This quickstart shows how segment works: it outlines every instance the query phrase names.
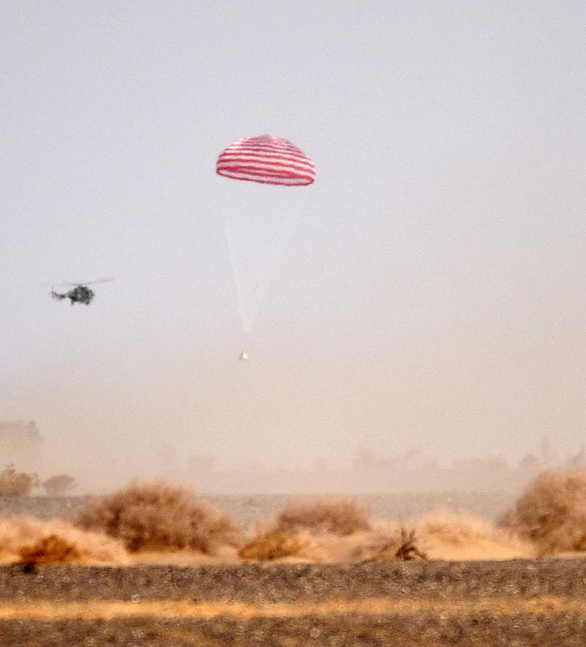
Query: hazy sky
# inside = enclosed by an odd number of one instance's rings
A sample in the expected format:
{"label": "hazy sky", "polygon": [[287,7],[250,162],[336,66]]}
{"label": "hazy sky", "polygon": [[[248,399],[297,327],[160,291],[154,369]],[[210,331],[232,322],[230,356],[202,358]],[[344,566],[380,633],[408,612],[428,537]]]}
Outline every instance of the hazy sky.
{"label": "hazy sky", "polygon": [[[0,6],[0,292],[0,419],[35,419],[56,459],[79,468],[135,465],[152,460],[164,440],[176,445],[182,455],[215,454],[223,465],[256,461],[274,466],[306,465],[322,455],[333,465],[343,465],[361,443],[386,454],[419,448],[428,459],[503,452],[517,459],[548,435],[559,453],[578,449],[586,428],[586,119],[586,4],[582,1],[259,1],[255,2],[3,0]],[[268,189],[215,176],[215,158],[233,140],[266,132],[285,137],[301,147],[315,162],[318,177],[312,187]],[[88,307],[51,300],[43,283],[86,280],[113,275],[115,282],[96,286],[96,300]],[[248,333],[242,330],[234,270],[256,315]],[[235,256],[229,258],[227,223],[234,234]],[[248,364],[237,360],[243,347],[251,353]]]}

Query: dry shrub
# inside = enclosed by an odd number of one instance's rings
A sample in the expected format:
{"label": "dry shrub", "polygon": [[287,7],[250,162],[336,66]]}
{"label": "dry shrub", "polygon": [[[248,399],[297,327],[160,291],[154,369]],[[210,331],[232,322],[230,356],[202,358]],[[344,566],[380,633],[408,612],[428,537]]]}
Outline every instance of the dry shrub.
{"label": "dry shrub", "polygon": [[534,543],[541,554],[586,549],[586,470],[574,470],[570,471],[550,471],[542,473],[532,482],[513,507],[500,519],[500,525],[521,537]]}
{"label": "dry shrub", "polygon": [[395,532],[390,536],[379,535],[378,537],[374,537],[372,543],[368,546],[362,549],[361,561],[367,562],[390,561],[400,561],[427,560],[427,554],[420,548],[415,529],[408,531],[402,526],[399,532]]}
{"label": "dry shrub", "polygon": [[49,478],[42,483],[42,485],[46,492],[50,496],[62,496],[75,487],[75,479],[67,474],[58,474]]}
{"label": "dry shrub", "polygon": [[371,525],[368,507],[351,498],[345,497],[338,498],[316,498],[288,503],[277,518],[277,529],[283,531],[308,530],[312,532],[330,533],[340,536],[352,535],[353,533],[371,531]]}
{"label": "dry shrub", "polygon": [[403,528],[401,528],[401,543],[395,554],[396,558],[400,561],[409,561],[417,559],[427,560],[427,555],[418,548],[416,537],[416,530],[414,529],[408,532]]}
{"label": "dry shrub", "polygon": [[578,551],[586,551],[586,504],[582,503],[573,508],[557,530],[552,531],[549,536],[542,541],[542,553],[550,553],[567,550]]}
{"label": "dry shrub", "polygon": [[316,547],[310,536],[295,532],[272,529],[260,533],[255,536],[250,541],[240,548],[238,554],[240,558],[246,561],[250,560],[269,561],[290,557],[307,558],[311,559],[316,557]]}
{"label": "dry shrub", "polygon": [[135,482],[109,495],[94,497],[76,520],[77,525],[85,529],[99,531],[122,541],[129,551],[133,552],[146,550],[159,551],[187,549],[210,555],[216,554],[219,548],[226,546],[237,546],[240,538],[240,530],[232,518],[200,500],[190,489],[161,481],[149,483]]}
{"label": "dry shrub", "polygon": [[83,531],[66,522],[57,520],[47,521],[25,517],[14,516],[0,518],[0,557],[2,561],[19,561],[32,564],[39,563],[52,563],[75,562],[96,564],[107,563],[123,564],[128,562],[127,553],[119,542],[100,534]]}
{"label": "dry shrub", "polygon": [[39,480],[37,475],[33,473],[17,472],[13,464],[9,464],[0,474],[0,496],[27,496],[32,490],[39,485]]}
{"label": "dry shrub", "polygon": [[24,546],[19,550],[20,562],[24,565],[26,570],[32,570],[37,564],[58,563],[68,563],[80,561],[80,553],[77,546],[58,535],[51,534],[40,538],[35,544]]}

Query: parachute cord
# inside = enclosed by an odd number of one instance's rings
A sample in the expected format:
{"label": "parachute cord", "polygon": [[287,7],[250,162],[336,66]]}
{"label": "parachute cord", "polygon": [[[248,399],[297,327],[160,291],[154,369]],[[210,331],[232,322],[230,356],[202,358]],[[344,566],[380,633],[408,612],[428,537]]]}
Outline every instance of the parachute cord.
{"label": "parachute cord", "polygon": [[241,323],[244,332],[246,332],[247,328],[245,321],[243,294],[239,275],[236,268],[234,246],[229,224],[229,220],[227,216],[224,216],[224,222],[229,260],[234,280],[238,300]]}
{"label": "parachute cord", "polygon": [[244,271],[245,279],[248,278],[246,268],[239,267],[239,251],[236,246],[229,215],[224,211],[223,217],[229,261],[233,276],[237,295],[242,329],[244,333],[248,333],[255,321],[277,276],[289,277],[292,268],[286,264],[283,267],[283,260],[287,258],[291,243],[300,229],[301,215],[304,211],[304,201],[296,205],[293,211],[282,220],[283,230],[275,239],[270,253],[272,257],[269,261],[268,272],[259,275],[262,279],[262,283],[254,296],[250,292],[250,285],[244,282],[240,271]]}

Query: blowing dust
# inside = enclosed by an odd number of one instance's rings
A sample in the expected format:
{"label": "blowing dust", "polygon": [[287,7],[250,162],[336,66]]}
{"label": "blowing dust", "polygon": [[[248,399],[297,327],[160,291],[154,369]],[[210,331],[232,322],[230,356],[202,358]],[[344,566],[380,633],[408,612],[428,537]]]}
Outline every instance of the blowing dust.
{"label": "blowing dust", "polygon": [[32,517],[8,516],[0,519],[0,563],[22,562],[24,564],[63,563],[76,563],[92,565],[122,565],[130,563],[128,554],[121,542],[102,533],[87,532],[64,520],[43,521]]}
{"label": "blowing dust", "polygon": [[538,477],[496,524],[481,517],[445,509],[403,521],[373,518],[367,505],[349,497],[315,498],[288,502],[274,518],[252,523],[245,529],[230,515],[203,501],[189,488],[162,481],[133,483],[109,495],[93,497],[73,518],[44,521],[31,517],[7,516],[0,519],[0,560],[4,563],[17,562],[31,566],[44,563],[125,564],[141,563],[256,562],[342,562],[428,560],[501,560],[580,552],[586,550],[586,471],[575,470],[563,472],[545,472]]}

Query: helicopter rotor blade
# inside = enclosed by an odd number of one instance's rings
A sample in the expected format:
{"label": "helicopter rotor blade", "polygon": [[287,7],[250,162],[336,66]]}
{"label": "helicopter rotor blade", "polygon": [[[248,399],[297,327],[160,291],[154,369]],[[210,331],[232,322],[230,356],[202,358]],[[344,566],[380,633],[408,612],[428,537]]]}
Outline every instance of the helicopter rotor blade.
{"label": "helicopter rotor blade", "polygon": [[38,285],[45,287],[50,287],[52,288],[59,287],[63,288],[68,287],[75,287],[86,286],[98,283],[111,282],[115,280],[114,278],[103,278],[92,281],[82,282],[71,282],[67,281],[47,283],[42,283]]}
{"label": "helicopter rotor blade", "polygon": [[85,286],[95,284],[97,283],[110,282],[114,281],[114,278],[101,278],[103,279],[98,279],[93,281],[81,282],[66,282],[66,285],[73,286]]}

